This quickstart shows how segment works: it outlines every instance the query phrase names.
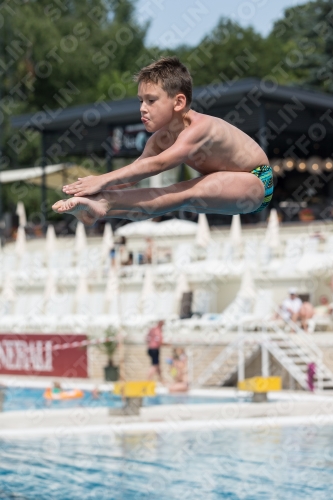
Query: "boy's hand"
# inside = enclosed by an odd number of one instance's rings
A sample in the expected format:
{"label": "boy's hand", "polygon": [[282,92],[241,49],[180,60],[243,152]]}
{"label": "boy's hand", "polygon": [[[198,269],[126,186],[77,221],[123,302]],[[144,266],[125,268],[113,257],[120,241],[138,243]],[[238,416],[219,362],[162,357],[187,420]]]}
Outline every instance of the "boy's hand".
{"label": "boy's hand", "polygon": [[98,193],[104,189],[107,183],[103,175],[99,175],[97,176],[89,176],[82,178],[78,178],[78,181],[68,185],[63,186],[63,192],[69,195],[79,196],[83,196],[92,195]]}
{"label": "boy's hand", "polygon": [[[124,189],[132,186],[138,183],[134,182],[130,182],[108,186],[104,175],[97,176],[88,176],[83,178],[79,178],[77,182],[67,185],[63,186],[63,192],[70,195],[71,194],[75,196],[85,196],[95,194],[104,190],[115,190]],[[102,179],[103,182],[101,182],[101,177]]]}

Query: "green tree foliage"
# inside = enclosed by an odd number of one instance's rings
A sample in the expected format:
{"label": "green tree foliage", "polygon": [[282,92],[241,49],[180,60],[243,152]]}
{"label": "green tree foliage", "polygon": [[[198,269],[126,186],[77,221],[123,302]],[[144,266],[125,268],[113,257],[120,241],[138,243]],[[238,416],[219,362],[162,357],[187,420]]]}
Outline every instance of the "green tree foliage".
{"label": "green tree foliage", "polygon": [[[0,11],[0,79],[2,106],[0,111],[2,156],[0,160],[0,169],[39,164],[41,155],[39,134],[27,131],[28,140],[26,145],[18,154],[10,145],[10,137],[15,132],[10,129],[9,120],[12,115],[42,110],[52,110],[102,100],[115,100],[133,95],[136,91],[132,76],[140,67],[140,59],[145,51],[144,41],[148,25],[141,26],[134,20],[135,2],[131,0],[27,0],[23,2],[7,2]],[[3,193],[5,206],[16,203],[19,197],[12,189],[6,188]],[[29,201],[27,211],[36,209]]]}
{"label": "green tree foliage", "polygon": [[90,102],[123,98],[134,94],[134,86],[130,76],[140,67],[138,62],[145,49],[144,40],[148,26],[139,26],[134,19],[135,3],[130,0],[63,0],[56,2],[49,0],[29,1],[23,2],[13,2],[10,8],[0,10],[3,17],[0,27],[2,44],[0,48],[1,93],[4,106],[2,107],[5,121],[2,144],[7,161],[2,160],[2,167],[24,164],[36,154],[36,144],[30,144],[18,158],[8,146],[7,140],[11,132],[8,127],[8,119],[11,115],[40,110],[52,110]]}
{"label": "green tree foliage", "polygon": [[249,77],[263,77],[270,73],[271,67],[279,62],[282,54],[280,48],[270,40],[267,40],[257,33],[251,28],[243,28],[236,23],[228,19],[222,18],[218,23],[216,27],[210,35],[206,36],[196,48],[191,48],[181,47],[179,52],[190,68],[195,85],[204,85],[214,82],[246,78]]}
{"label": "green tree foliage", "polygon": [[45,106],[53,108],[90,102],[100,97],[97,92],[99,81],[105,77],[109,77],[109,85],[113,84],[112,75],[116,75],[116,82],[126,73],[137,70],[136,62],[144,49],[144,42],[147,26],[141,27],[134,20],[134,3],[129,0],[94,0],[70,0],[54,3],[48,0],[22,2],[15,10],[15,15],[6,14],[8,27],[5,39],[4,56],[9,59],[8,49],[11,45],[20,44],[15,63],[7,76],[7,85],[4,84],[3,93],[10,92],[9,86],[18,85],[22,90],[20,104],[25,103],[27,110],[41,109]]}
{"label": "green tree foliage", "polygon": [[316,0],[286,10],[283,18],[275,23],[270,37],[274,38],[282,48],[284,56],[281,66],[280,76],[285,80],[325,91],[332,92],[333,86],[333,5],[331,0]]}

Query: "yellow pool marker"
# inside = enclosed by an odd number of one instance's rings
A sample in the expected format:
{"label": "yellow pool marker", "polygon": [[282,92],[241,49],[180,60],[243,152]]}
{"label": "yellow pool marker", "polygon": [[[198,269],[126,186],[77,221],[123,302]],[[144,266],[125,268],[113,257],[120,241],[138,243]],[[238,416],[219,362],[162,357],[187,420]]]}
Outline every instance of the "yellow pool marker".
{"label": "yellow pool marker", "polygon": [[114,385],[114,394],[122,396],[128,398],[141,398],[151,396],[155,396],[156,382],[154,381],[127,381],[125,382],[116,382]]}
{"label": "yellow pool marker", "polygon": [[238,390],[248,391],[256,393],[265,393],[273,391],[278,391],[282,390],[282,381],[281,377],[252,377],[239,382],[238,383]]}

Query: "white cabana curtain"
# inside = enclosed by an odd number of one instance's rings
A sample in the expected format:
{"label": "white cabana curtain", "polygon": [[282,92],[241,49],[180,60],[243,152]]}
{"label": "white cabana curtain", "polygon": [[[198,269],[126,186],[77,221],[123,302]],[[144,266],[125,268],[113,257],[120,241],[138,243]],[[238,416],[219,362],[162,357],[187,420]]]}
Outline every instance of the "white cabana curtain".
{"label": "white cabana curtain", "polygon": [[196,244],[200,246],[205,248],[210,244],[212,240],[211,237],[210,230],[206,215],[204,214],[199,214],[197,229],[196,236]]}
{"label": "white cabana curtain", "polygon": [[242,236],[241,221],[240,216],[241,215],[237,214],[232,216],[232,221],[230,231],[230,241],[233,247],[236,248],[242,243]]}
{"label": "white cabana curtain", "polygon": [[85,228],[82,222],[78,221],[76,228],[75,237],[74,248],[75,246],[75,251],[78,255],[80,253],[86,248],[87,244],[87,239],[86,235]]}
{"label": "white cabana curtain", "polygon": [[276,209],[271,209],[265,236],[265,243],[271,248],[278,248],[280,245],[279,222],[278,215]]}
{"label": "white cabana curtain", "polygon": [[16,297],[15,288],[15,284],[13,278],[13,273],[9,271],[8,270],[5,274],[4,279],[4,283],[2,292],[1,297],[5,300],[11,302],[15,301]]}
{"label": "white cabana curtain", "polygon": [[105,301],[108,302],[112,302],[119,292],[119,282],[117,274],[115,270],[114,269],[110,269],[108,274],[105,292]]}
{"label": "white cabana curtain", "polygon": [[249,267],[244,272],[241,283],[240,288],[237,295],[240,297],[243,297],[247,299],[253,300],[256,296],[256,289],[252,273]]}
{"label": "white cabana curtain", "polygon": [[47,255],[49,255],[56,250],[56,235],[54,227],[52,224],[48,225],[46,234],[45,247]]}
{"label": "white cabana curtain", "polygon": [[27,225],[27,221],[25,207],[23,202],[21,201],[17,202],[16,213],[18,215],[19,221],[19,226],[25,227]]}
{"label": "white cabana curtain", "polygon": [[149,266],[146,270],[140,299],[140,309],[143,314],[154,314],[156,307],[157,300],[156,299],[156,291],[154,286],[154,282],[152,269]]}
{"label": "white cabana curtain", "polygon": [[25,230],[23,226],[19,226],[18,228],[16,240],[15,245],[15,253],[21,258],[26,251],[26,237]]}
{"label": "white cabana curtain", "polygon": [[45,301],[49,301],[51,299],[55,296],[57,292],[57,288],[55,275],[54,271],[50,270],[48,274],[44,290],[44,299]]}
{"label": "white cabana curtain", "polygon": [[85,274],[81,274],[80,278],[79,279],[75,293],[75,300],[78,301],[82,298],[88,295],[89,292],[88,287],[87,279]]}
{"label": "white cabana curtain", "polygon": [[106,259],[111,249],[113,248],[114,244],[114,239],[113,234],[112,227],[110,223],[106,223],[104,229],[102,243],[102,260]]}
{"label": "white cabana curtain", "polygon": [[105,292],[105,302],[107,305],[109,313],[115,316],[119,316],[120,312],[120,300],[119,293],[120,295],[119,282],[118,277],[115,269],[110,268],[108,274]]}

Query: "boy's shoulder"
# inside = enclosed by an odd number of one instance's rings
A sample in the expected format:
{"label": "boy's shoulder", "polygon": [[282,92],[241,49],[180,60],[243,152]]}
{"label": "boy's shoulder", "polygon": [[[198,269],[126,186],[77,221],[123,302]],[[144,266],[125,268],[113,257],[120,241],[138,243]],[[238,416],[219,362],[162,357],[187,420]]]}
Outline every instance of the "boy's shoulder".
{"label": "boy's shoulder", "polygon": [[223,124],[223,120],[217,118],[209,115],[199,113],[191,110],[191,114],[186,119],[186,126],[179,134],[176,140],[176,142],[173,134],[163,129],[157,130],[148,140],[145,147],[146,155],[152,156],[157,155],[168,149],[176,143],[179,144],[185,143],[190,144],[196,143],[197,144],[205,140],[210,137],[215,133],[217,120]]}
{"label": "boy's shoulder", "polygon": [[[190,115],[185,118],[185,127],[179,135],[178,138],[188,135],[192,133],[200,133],[201,131],[209,129],[210,126],[218,121],[221,122],[221,126],[224,121],[216,117],[200,113],[190,110]],[[155,132],[151,138],[154,138],[155,140],[167,142],[169,137],[168,133],[162,129]]]}

